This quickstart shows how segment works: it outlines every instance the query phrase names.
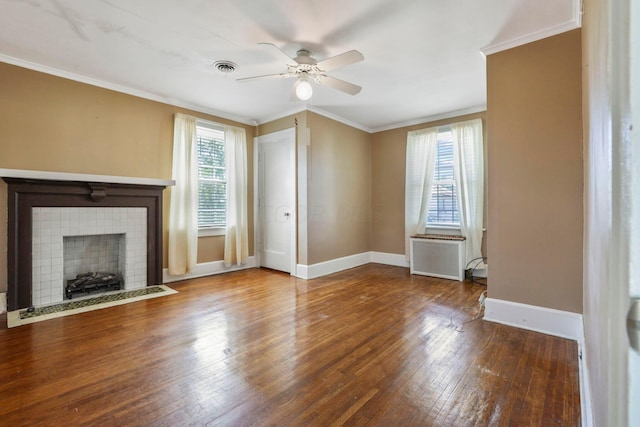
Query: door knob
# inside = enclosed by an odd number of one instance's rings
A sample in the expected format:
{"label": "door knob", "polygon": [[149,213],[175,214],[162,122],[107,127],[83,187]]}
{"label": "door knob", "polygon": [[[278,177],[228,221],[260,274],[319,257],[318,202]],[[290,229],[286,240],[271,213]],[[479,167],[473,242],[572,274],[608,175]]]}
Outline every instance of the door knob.
{"label": "door knob", "polygon": [[285,212],[284,215],[285,218],[289,218],[290,217],[290,213],[289,212]]}
{"label": "door knob", "polygon": [[630,345],[636,352],[640,353],[640,299],[631,299],[632,303],[627,318],[627,331],[629,339]]}

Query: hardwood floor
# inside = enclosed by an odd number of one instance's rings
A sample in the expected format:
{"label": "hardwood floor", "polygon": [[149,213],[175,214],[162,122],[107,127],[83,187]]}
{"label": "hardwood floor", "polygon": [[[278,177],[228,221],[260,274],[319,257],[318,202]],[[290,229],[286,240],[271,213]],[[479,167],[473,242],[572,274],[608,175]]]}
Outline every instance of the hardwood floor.
{"label": "hardwood floor", "polygon": [[580,410],[576,342],[474,319],[483,286],[409,275],[408,269],[372,264],[308,282],[261,268],[171,284],[178,294],[8,329],[4,317],[0,333],[0,425],[213,426],[317,426],[360,425],[383,426],[526,426],[580,426]]}

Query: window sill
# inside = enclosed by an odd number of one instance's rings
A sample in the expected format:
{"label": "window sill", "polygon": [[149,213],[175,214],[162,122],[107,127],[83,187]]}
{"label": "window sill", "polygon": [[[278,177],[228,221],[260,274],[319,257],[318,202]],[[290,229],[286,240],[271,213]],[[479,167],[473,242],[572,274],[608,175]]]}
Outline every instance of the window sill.
{"label": "window sill", "polygon": [[461,227],[457,226],[453,226],[439,225],[435,224],[433,225],[427,225],[425,228],[425,234],[439,234],[458,235],[462,235]]}
{"label": "window sill", "polygon": [[211,227],[209,228],[202,228],[198,229],[198,237],[220,236],[225,235],[226,233],[226,229],[221,227]]}

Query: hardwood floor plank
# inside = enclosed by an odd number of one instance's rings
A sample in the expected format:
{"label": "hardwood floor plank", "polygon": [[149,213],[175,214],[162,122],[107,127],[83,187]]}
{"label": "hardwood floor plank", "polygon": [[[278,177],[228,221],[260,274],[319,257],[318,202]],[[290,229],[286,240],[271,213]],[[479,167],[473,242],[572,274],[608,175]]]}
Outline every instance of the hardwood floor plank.
{"label": "hardwood floor plank", "polygon": [[475,319],[479,295],[485,286],[411,275],[403,268],[371,264],[310,281],[263,269],[246,270],[171,284],[178,294],[8,329],[0,326],[0,419],[3,425],[41,425],[264,426],[393,425],[414,426],[579,425],[580,415],[576,342]]}

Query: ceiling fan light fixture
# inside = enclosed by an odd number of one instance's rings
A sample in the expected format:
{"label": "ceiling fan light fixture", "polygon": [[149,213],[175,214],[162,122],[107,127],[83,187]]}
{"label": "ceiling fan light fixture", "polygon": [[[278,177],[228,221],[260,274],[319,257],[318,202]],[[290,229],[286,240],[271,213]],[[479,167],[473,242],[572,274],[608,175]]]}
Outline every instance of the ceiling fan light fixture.
{"label": "ceiling fan light fixture", "polygon": [[[364,60],[364,56],[359,52],[355,50],[348,51],[319,61],[312,57],[310,51],[305,49],[301,49],[297,51],[297,56],[292,58],[280,48],[272,43],[258,43],[261,45],[268,45],[277,51],[283,57],[287,59],[287,67],[285,72],[247,77],[236,79],[238,81],[248,81],[256,79],[269,78],[298,78],[291,88],[298,100],[307,101],[313,96],[313,88],[310,82],[312,80],[319,85],[323,85],[343,92],[350,95],[356,95],[361,91],[361,87],[352,83],[327,75],[326,72],[332,70]],[[291,61],[296,64],[292,65]]]}
{"label": "ceiling fan light fixture", "polygon": [[298,99],[305,101],[311,98],[313,93],[313,89],[306,76],[301,76],[296,84],[295,92]]}

